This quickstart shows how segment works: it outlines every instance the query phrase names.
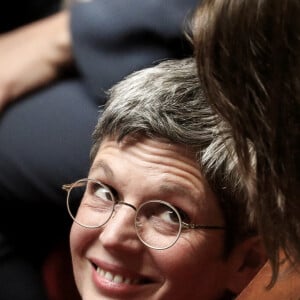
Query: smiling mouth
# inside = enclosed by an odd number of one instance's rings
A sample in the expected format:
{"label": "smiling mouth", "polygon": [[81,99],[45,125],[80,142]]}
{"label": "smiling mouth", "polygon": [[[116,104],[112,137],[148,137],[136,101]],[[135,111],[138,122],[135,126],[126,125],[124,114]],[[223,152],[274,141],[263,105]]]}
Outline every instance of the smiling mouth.
{"label": "smiling mouth", "polygon": [[142,277],[144,278],[132,278],[124,276],[120,274],[109,272],[111,271],[106,271],[102,269],[98,266],[93,264],[94,267],[96,271],[100,276],[113,283],[120,284],[134,285],[149,284],[154,282],[148,278]]}

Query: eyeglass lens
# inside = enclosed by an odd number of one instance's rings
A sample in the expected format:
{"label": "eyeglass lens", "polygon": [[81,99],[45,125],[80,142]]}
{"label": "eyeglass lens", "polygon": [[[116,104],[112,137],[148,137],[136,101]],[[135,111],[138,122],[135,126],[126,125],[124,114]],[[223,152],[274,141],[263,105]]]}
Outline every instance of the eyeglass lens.
{"label": "eyeglass lens", "polygon": [[114,200],[113,196],[108,188],[98,182],[91,180],[78,180],[72,187],[69,191],[67,206],[68,206],[68,210],[73,220],[84,227],[95,228],[99,227],[105,224],[110,218],[113,212],[114,206]]}
{"label": "eyeglass lens", "polygon": [[171,247],[177,240],[179,236],[181,229],[181,222],[178,213],[171,206],[166,203],[161,201],[157,201],[153,200],[145,203],[138,209],[136,216],[136,220],[135,224],[137,233],[141,240],[148,246],[152,248],[159,249],[165,249]]}
{"label": "eyeglass lens", "polygon": [[[89,179],[80,180],[73,184],[69,191],[67,204],[69,213],[75,222],[85,227],[92,228],[96,228],[101,226],[108,222],[114,211],[114,207],[119,204],[114,202],[114,198],[109,188],[96,181]],[[135,224],[136,231],[138,236],[143,243],[149,247],[157,249],[165,249],[171,247],[177,240],[181,231],[181,220],[177,210],[167,203],[159,200],[152,200],[141,205],[136,211]]]}

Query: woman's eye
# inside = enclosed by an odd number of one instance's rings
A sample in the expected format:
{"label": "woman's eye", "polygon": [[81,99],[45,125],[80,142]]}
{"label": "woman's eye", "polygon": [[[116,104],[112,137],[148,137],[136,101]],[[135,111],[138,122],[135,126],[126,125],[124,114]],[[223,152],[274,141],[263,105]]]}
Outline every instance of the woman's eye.
{"label": "woman's eye", "polygon": [[173,211],[169,209],[165,209],[167,210],[162,211],[159,213],[159,217],[163,220],[167,222],[174,223],[179,223],[179,219],[176,213]]}
{"label": "woman's eye", "polygon": [[[169,223],[179,223],[181,218],[181,221],[188,223],[190,222],[190,219],[188,215],[181,209],[177,207],[176,206],[176,211],[172,209],[172,208],[165,205],[159,205],[158,209],[157,207],[156,209],[156,213],[154,214],[162,220]],[[180,219],[179,220],[178,214],[180,217]],[[177,214],[176,212],[177,210]]]}
{"label": "woman's eye", "polygon": [[176,208],[176,209],[180,216],[182,222],[189,224],[191,220],[191,219],[186,212],[181,209],[177,207]]}
{"label": "woman's eye", "polygon": [[98,198],[100,198],[104,200],[112,201],[114,200],[111,192],[107,187],[97,184],[95,184],[93,185],[92,194]]}

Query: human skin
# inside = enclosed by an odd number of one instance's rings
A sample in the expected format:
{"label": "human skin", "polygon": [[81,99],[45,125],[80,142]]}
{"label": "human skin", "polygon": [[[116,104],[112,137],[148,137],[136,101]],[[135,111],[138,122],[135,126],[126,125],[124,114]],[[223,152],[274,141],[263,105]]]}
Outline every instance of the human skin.
{"label": "human skin", "polygon": [[[175,245],[165,250],[152,250],[141,243],[136,234],[134,224],[134,210],[127,206],[120,206],[112,219],[104,226],[97,229],[85,229],[74,222],[70,235],[70,241],[74,272],[76,283],[83,300],[110,299],[220,299],[225,290],[231,286],[234,278],[232,260],[223,258],[224,236],[224,231],[216,230],[191,230],[183,232]],[[224,220],[216,198],[200,171],[193,156],[184,147],[157,140],[144,139],[131,143],[118,143],[113,140],[106,139],[101,145],[89,173],[89,177],[100,181],[111,188],[118,200],[125,201],[137,207],[147,201],[155,199],[164,200],[185,211],[190,217],[190,223],[224,226]]]}
{"label": "human skin", "polygon": [[23,95],[47,84],[58,78],[65,67],[70,66],[73,58],[71,46],[71,38],[69,30],[69,12],[65,10],[47,18],[26,25],[7,33],[0,35],[0,112],[10,103],[16,100]]}

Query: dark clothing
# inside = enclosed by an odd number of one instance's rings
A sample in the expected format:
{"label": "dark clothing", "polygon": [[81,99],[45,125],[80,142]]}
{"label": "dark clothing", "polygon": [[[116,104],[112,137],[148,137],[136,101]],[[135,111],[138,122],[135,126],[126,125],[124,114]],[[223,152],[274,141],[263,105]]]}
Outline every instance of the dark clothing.
{"label": "dark clothing", "polygon": [[106,0],[97,5],[97,1],[93,1],[73,7],[71,24],[76,62],[91,91],[96,95],[107,89],[128,74],[134,71],[151,65],[167,58],[180,58],[191,54],[191,48],[184,37],[184,30],[187,24],[188,17],[192,12],[198,1],[194,0],[161,0],[149,1],[127,0]]}
{"label": "dark clothing", "polygon": [[67,214],[65,206],[65,194],[60,188],[63,183],[73,181],[79,177],[85,177],[89,166],[89,150],[91,143],[90,136],[98,116],[98,108],[86,91],[84,85],[77,79],[63,81],[32,95],[10,107],[0,119],[0,193],[1,197],[0,206],[0,248],[4,253],[0,253],[0,279],[2,283],[14,277],[8,284],[0,284],[0,300],[25,300],[46,299],[42,294],[43,290],[39,268],[46,254],[62,239],[68,240],[68,233],[71,221]]}
{"label": "dark clothing", "polygon": [[[191,50],[183,35],[184,21],[199,1],[193,0],[169,0],[151,1],[129,0],[96,0],[74,4],[71,9],[71,28],[77,75],[57,81],[48,87],[35,92],[10,106],[0,117],[0,249],[7,249],[0,253],[0,281],[5,283],[8,264],[12,265],[11,272],[15,271],[14,293],[19,289],[19,294],[12,297],[0,295],[1,300],[46,299],[39,292],[40,288],[34,268],[59,239],[68,239],[68,233],[71,222],[65,207],[65,192],[61,190],[62,184],[69,183],[86,176],[89,168],[89,152],[91,145],[91,134],[99,116],[99,106],[105,102],[104,91],[131,72],[165,59],[183,57],[191,54]],[[24,284],[31,285],[31,295],[24,297]],[[22,278],[26,272],[30,272],[26,279],[28,283]]]}

